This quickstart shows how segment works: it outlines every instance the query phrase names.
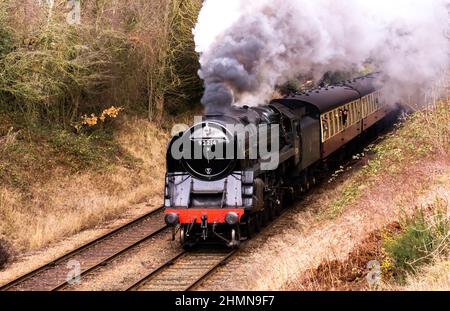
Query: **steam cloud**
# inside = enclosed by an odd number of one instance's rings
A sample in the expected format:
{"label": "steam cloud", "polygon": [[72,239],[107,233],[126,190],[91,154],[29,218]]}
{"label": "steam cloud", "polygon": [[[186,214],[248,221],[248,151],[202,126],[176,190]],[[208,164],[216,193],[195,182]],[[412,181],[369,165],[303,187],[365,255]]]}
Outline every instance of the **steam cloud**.
{"label": "steam cloud", "polygon": [[202,102],[209,112],[225,112],[232,104],[259,105],[265,103],[270,97],[275,87],[294,77],[309,76],[319,79],[328,71],[358,71],[368,60],[384,73],[388,89],[389,101],[400,101],[404,96],[413,97],[428,89],[434,80],[449,68],[450,49],[449,38],[449,12],[450,0],[252,0],[206,0],[200,14],[198,23],[194,31],[197,50],[200,54],[201,69],[199,74],[205,83],[205,92]]}

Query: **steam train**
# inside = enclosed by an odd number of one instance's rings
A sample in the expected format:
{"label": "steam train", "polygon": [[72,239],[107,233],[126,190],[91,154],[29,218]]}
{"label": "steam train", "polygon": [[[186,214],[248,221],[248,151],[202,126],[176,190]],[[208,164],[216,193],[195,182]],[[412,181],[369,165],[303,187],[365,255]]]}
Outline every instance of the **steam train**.
{"label": "steam train", "polygon": [[[229,247],[239,247],[241,241],[250,237],[272,219],[297,195],[307,191],[314,185],[326,169],[327,162],[336,152],[385,118],[394,108],[383,101],[381,75],[376,73],[337,84],[311,90],[304,93],[297,93],[271,101],[268,105],[257,107],[233,107],[227,114],[206,114],[201,121],[188,130],[175,136],[168,145],[167,160],[167,172],[165,182],[165,223],[173,228],[173,238],[179,231],[181,244],[187,249],[201,242],[225,243]],[[275,165],[267,169],[267,154],[277,158]],[[262,156],[261,149],[268,150],[266,156]],[[258,152],[251,157],[252,150]]]}

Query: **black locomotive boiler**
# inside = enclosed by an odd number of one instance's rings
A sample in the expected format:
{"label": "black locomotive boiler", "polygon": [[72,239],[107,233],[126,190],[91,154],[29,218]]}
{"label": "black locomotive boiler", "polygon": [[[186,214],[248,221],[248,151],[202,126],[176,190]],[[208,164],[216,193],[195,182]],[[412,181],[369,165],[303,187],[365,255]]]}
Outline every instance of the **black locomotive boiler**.
{"label": "black locomotive boiler", "polygon": [[[372,74],[367,76],[344,82],[340,84],[317,89],[274,100],[268,105],[257,107],[234,107],[225,115],[204,115],[203,120],[187,131],[173,138],[169,146],[167,156],[167,171],[165,185],[165,221],[169,225],[180,232],[182,246],[189,247],[201,242],[223,242],[230,247],[239,247],[240,241],[249,237],[269,220],[278,215],[287,202],[297,194],[308,190],[323,171],[328,158],[387,116],[394,108],[382,101],[380,74]],[[257,153],[256,157],[249,157],[252,149],[260,151],[261,135],[270,143],[265,149],[270,150],[269,154],[276,155],[277,164],[269,169],[263,169],[268,159]],[[273,134],[277,135],[277,144],[270,145]],[[264,135],[258,132],[259,127],[265,129]],[[175,150],[187,156],[174,155]],[[244,135],[239,136],[239,131],[245,131]],[[234,126],[235,131],[230,130],[230,124]]]}

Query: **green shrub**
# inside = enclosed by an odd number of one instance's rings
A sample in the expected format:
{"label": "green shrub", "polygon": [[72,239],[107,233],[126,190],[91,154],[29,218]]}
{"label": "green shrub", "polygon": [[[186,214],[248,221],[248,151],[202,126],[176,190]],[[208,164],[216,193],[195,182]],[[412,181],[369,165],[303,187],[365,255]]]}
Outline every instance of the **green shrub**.
{"label": "green shrub", "polygon": [[429,262],[436,256],[449,254],[449,240],[450,220],[447,213],[447,204],[441,200],[436,200],[435,209],[431,215],[427,216],[425,210],[421,209],[417,211],[412,217],[407,217],[403,220],[402,229],[402,233],[393,237],[386,237],[384,243],[384,248],[389,256],[395,264],[395,274],[400,282],[402,281],[407,273],[414,273],[418,267]]}
{"label": "green shrub", "polygon": [[116,162],[119,158],[129,166],[134,164],[132,157],[124,153],[120,147],[115,141],[112,134],[111,129],[101,129],[89,134],[85,133],[76,134],[72,132],[62,129],[52,129],[49,137],[48,142],[54,153],[54,157],[62,164],[71,167],[76,170],[84,169],[88,168],[101,170],[108,169],[108,166]]}

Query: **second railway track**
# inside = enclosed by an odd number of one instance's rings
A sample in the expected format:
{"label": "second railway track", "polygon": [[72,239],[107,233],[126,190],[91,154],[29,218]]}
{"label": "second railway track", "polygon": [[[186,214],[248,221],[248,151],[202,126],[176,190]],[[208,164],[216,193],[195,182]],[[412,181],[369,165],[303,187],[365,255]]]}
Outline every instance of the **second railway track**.
{"label": "second railway track", "polygon": [[147,275],[128,289],[128,291],[188,291],[193,290],[212,274],[238,252],[238,250],[233,250],[203,249],[188,252],[186,251],[182,252],[162,265],[157,269],[152,271]]}
{"label": "second railway track", "polygon": [[11,282],[0,287],[0,291],[50,291],[63,289],[69,285],[71,269],[73,271],[74,266],[79,265],[79,270],[80,276],[86,275],[105,265],[116,258],[124,254],[143,243],[170,229],[164,224],[162,214],[164,209],[161,207],[89,243],[84,245],[69,253],[31,272],[26,274]]}

